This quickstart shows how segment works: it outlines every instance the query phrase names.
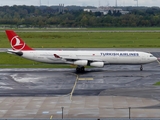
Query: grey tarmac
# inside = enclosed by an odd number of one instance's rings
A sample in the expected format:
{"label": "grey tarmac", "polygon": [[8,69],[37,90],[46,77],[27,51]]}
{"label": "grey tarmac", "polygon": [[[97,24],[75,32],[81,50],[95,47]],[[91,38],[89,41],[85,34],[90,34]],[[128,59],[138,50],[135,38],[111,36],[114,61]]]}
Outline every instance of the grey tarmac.
{"label": "grey tarmac", "polygon": [[[138,97],[146,97],[158,100],[160,100],[160,87],[152,85],[159,81],[160,75],[160,68],[159,63],[155,62],[150,64],[144,65],[144,71],[140,72],[139,70],[139,66],[120,65],[112,66],[106,66],[103,68],[87,68],[85,74],[76,74],[74,69],[0,69],[0,95],[3,96],[49,96],[62,95],[66,95],[70,94],[75,83],[76,78],[78,75],[78,81],[74,90],[73,95],[83,95],[87,96],[96,95],[112,95]],[[129,92],[125,92],[126,89]]]}

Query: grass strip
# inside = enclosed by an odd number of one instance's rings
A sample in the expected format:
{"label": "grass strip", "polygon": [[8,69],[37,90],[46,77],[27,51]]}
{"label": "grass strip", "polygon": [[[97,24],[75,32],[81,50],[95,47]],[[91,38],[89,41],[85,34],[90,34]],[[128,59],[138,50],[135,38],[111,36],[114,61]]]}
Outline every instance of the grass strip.
{"label": "grass strip", "polygon": [[[113,33],[95,32],[97,33],[89,32],[69,32],[71,33],[63,32],[64,33],[46,32],[42,33],[36,32],[17,32],[26,43],[33,48],[159,48],[160,46],[160,36],[158,32],[140,33],[128,32],[130,33],[124,32],[117,33]],[[4,32],[0,33],[0,48],[10,48],[10,45]]]}
{"label": "grass strip", "polygon": [[153,85],[160,86],[160,82],[158,82]]}

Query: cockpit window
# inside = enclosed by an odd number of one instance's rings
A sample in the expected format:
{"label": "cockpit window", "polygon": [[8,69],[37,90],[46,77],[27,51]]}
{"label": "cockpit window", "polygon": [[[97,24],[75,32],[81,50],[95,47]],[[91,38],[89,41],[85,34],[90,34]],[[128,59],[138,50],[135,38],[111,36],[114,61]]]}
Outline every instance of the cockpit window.
{"label": "cockpit window", "polygon": [[155,57],[152,55],[150,55],[150,57]]}

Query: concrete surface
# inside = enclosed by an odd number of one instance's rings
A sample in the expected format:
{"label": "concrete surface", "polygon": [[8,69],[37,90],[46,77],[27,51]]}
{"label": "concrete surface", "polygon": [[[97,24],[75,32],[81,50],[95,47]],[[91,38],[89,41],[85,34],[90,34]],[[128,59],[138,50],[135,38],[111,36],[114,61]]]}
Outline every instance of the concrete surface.
{"label": "concrete surface", "polygon": [[151,99],[139,98],[131,97],[109,96],[74,96],[71,102],[68,96],[62,96],[60,97],[1,97],[0,100],[0,117],[3,118],[50,118],[51,116],[54,118],[61,118],[62,116],[62,107],[64,107],[63,112],[63,117],[66,118],[97,118],[116,117],[125,118],[129,117],[129,111],[128,107],[131,107],[131,117],[151,117],[156,118],[160,117],[160,113],[159,115],[160,110],[158,109],[149,109],[143,108],[143,107],[156,105],[160,103],[159,101]]}

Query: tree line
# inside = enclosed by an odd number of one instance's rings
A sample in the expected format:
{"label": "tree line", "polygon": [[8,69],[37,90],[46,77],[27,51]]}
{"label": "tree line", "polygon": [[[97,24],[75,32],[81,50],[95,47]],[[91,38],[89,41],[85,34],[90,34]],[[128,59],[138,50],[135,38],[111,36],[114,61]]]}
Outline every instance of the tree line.
{"label": "tree line", "polygon": [[65,7],[63,12],[59,12],[59,8],[57,7],[47,7],[27,6],[19,6],[13,5],[15,6],[4,6],[0,7],[0,24],[1,26],[5,26],[16,25],[16,27],[160,27],[160,8],[156,7],[147,8],[143,9],[134,9],[129,12],[129,14],[122,15],[119,11],[112,11],[114,12],[109,11],[107,15],[102,14],[104,13],[96,12],[95,13],[89,12],[85,12],[80,8],[75,10]]}

